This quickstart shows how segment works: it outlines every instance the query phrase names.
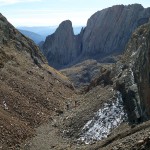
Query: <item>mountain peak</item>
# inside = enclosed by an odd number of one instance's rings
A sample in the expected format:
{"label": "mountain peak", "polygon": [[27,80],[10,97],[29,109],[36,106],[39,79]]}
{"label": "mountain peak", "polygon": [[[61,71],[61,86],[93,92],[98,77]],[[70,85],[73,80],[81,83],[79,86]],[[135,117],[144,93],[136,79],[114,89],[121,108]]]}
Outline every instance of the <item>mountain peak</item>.
{"label": "mountain peak", "polygon": [[77,36],[75,36],[73,31],[72,22],[69,20],[65,20],[67,21],[63,21],[56,30],[54,34],[50,35],[47,37],[42,49],[46,57],[47,56],[48,56],[49,64],[56,68],[60,68],[64,65],[66,65],[69,63],[78,56],[80,49],[80,43]]}
{"label": "mountain peak", "polygon": [[[123,52],[128,41],[133,31],[139,26],[148,22],[150,16],[150,12],[148,8],[145,10],[141,4],[133,4],[128,6],[120,5],[116,5],[102,10],[97,12],[91,16],[88,20],[87,25],[83,31],[78,36],[74,36],[73,33],[72,24],[70,20],[63,21],[59,26],[56,31],[53,35],[49,36],[45,42],[43,48],[44,53],[48,60],[50,65],[54,66],[54,67],[58,66],[62,66],[67,65],[71,63],[77,62],[79,60],[76,60],[77,56],[81,56],[77,59],[83,60],[88,59],[95,59],[104,63],[103,58],[111,54],[117,55]],[[71,46],[65,46],[69,44]],[[55,58],[55,60],[52,59]]]}
{"label": "mountain peak", "polygon": [[71,25],[72,27],[72,22],[69,20],[65,20],[61,22],[59,26],[66,25]]}

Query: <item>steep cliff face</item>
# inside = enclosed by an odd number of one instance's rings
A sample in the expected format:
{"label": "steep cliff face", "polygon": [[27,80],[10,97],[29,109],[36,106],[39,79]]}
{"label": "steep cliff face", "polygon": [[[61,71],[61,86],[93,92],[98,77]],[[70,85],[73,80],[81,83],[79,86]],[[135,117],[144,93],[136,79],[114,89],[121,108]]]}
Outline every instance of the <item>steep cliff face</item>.
{"label": "steep cliff face", "polygon": [[117,75],[114,81],[116,82],[116,88],[122,93],[126,108],[129,113],[129,120],[132,122],[138,122],[143,121],[149,119],[150,115],[150,107],[149,109],[150,100],[149,102],[150,96],[150,67],[150,38],[150,24],[146,24],[146,25],[141,26],[132,36],[128,44],[127,49],[121,61],[119,61],[116,65],[116,69]]}
{"label": "steep cliff face", "polygon": [[55,33],[47,37],[42,49],[44,54],[47,58],[50,65],[55,66],[53,67],[58,68],[64,65],[66,65],[76,58],[80,53],[80,36],[76,36],[74,35],[71,21],[67,20],[63,22],[62,22],[57,29]]}
{"label": "steep cliff face", "polygon": [[95,13],[87,22],[87,26],[83,35],[83,41],[82,39],[83,47],[83,56],[86,55],[93,55],[98,54],[101,56],[112,53],[117,52],[115,53],[120,53],[124,51],[125,46],[127,43],[133,31],[139,26],[147,22],[148,22],[150,15],[150,8],[145,9],[139,4],[135,4],[126,6],[122,5],[117,5],[103,10]]}
{"label": "steep cliff face", "polygon": [[20,149],[19,144],[35,134],[34,128],[47,121],[55,114],[57,110],[61,110],[63,112],[65,102],[67,97],[71,96],[74,91],[69,88],[71,85],[65,76],[64,76],[54,69],[48,66],[47,62],[45,58],[42,54],[37,46],[30,40],[24,36],[17,30],[0,14],[0,149],[6,150],[7,149]]}
{"label": "steep cliff face", "polygon": [[121,54],[124,50],[126,45],[131,35],[136,28],[148,22],[150,15],[150,8],[145,9],[139,4],[134,4],[126,6],[122,5],[117,5],[97,12],[91,16],[87,23],[87,26],[81,32],[78,36],[74,36],[73,33],[72,26],[70,21],[66,21],[60,24],[58,28],[55,33],[47,37],[42,49],[49,62],[49,64],[55,67],[59,68],[59,66],[63,66],[73,62],[74,63],[79,62],[79,60],[83,60],[91,58],[96,59],[102,62],[115,61],[113,58],[107,59],[102,59],[110,55]]}

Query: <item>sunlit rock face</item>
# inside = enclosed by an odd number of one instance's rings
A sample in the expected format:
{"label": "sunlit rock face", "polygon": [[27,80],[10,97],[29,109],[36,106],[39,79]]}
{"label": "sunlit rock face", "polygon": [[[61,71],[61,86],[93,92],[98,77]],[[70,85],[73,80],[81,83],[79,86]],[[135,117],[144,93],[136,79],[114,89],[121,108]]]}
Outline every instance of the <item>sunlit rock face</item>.
{"label": "sunlit rock face", "polygon": [[139,4],[133,4],[126,6],[122,5],[118,5],[107,8],[97,12],[90,17],[87,22],[87,26],[83,29],[81,31],[79,35],[74,35],[71,21],[67,20],[62,22],[56,30],[54,34],[48,36],[45,41],[41,49],[46,57],[50,65],[58,69],[65,67],[69,65],[75,64],[83,60],[91,59],[95,59],[101,62],[107,62],[111,63],[116,61],[113,55],[115,56],[124,52],[126,44],[127,44],[130,37],[136,28],[148,22],[150,15],[150,8],[145,8]]}
{"label": "sunlit rock face", "polygon": [[102,56],[106,54],[107,55],[113,52],[119,53],[124,51],[126,45],[131,35],[135,29],[139,26],[148,22],[150,15],[150,8],[145,9],[142,5],[138,4],[133,4],[127,6],[121,5],[117,5],[97,12],[89,18],[88,23],[87,21],[87,26],[83,35],[82,41],[83,43],[83,47],[82,52],[84,55],[88,54],[92,55],[92,53],[95,57],[95,54]]}
{"label": "sunlit rock face", "polygon": [[123,106],[122,96],[121,96],[120,92],[116,92],[116,96],[115,94],[116,99],[109,101],[111,102],[106,103],[105,102],[103,106],[97,113],[96,111],[94,118],[93,116],[92,120],[88,121],[83,128],[82,131],[81,138],[80,136],[79,141],[85,142],[87,144],[93,143],[94,141],[101,140],[104,138],[105,138],[110,134],[112,130],[119,126],[121,123],[125,121],[127,117],[125,112]]}

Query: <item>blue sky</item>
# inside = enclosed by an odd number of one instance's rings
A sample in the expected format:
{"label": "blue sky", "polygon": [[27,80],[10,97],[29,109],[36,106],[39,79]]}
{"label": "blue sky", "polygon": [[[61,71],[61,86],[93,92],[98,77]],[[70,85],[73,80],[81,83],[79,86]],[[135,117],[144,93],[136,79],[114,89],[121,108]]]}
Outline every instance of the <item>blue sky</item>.
{"label": "blue sky", "polygon": [[85,26],[88,18],[94,13],[99,10],[109,7],[113,5],[122,4],[129,5],[127,4],[139,3],[143,5],[145,7],[150,7],[150,0],[98,0],[78,0],[80,1],[74,0],[0,0],[0,12],[15,26],[53,26],[57,25],[63,21],[68,19],[71,20],[74,26]]}

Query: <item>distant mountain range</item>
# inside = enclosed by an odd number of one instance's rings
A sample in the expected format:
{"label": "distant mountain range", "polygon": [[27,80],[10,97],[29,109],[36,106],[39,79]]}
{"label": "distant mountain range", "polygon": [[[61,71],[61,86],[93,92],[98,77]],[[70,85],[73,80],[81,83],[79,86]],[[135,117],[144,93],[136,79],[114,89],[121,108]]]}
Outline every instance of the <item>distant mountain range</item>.
{"label": "distant mountain range", "polygon": [[26,36],[31,39],[37,44],[41,43],[40,42],[45,40],[45,36],[43,36],[33,32],[25,30],[21,30],[19,29],[20,32]]}
{"label": "distant mountain range", "polygon": [[36,33],[42,36],[46,36],[45,37],[50,34],[54,33],[57,27],[58,26],[41,26],[37,27],[39,26],[27,27],[23,26],[21,27],[17,27],[17,29],[22,30],[24,30]]}
{"label": "distant mountain range", "polygon": [[[39,27],[17,27],[18,30],[23,34],[31,39],[37,44],[38,44],[42,41],[45,41],[45,38],[49,35],[53,34],[57,28],[57,26],[43,26]],[[77,26],[73,27],[74,29],[74,33],[75,35],[80,33],[82,26]]]}

